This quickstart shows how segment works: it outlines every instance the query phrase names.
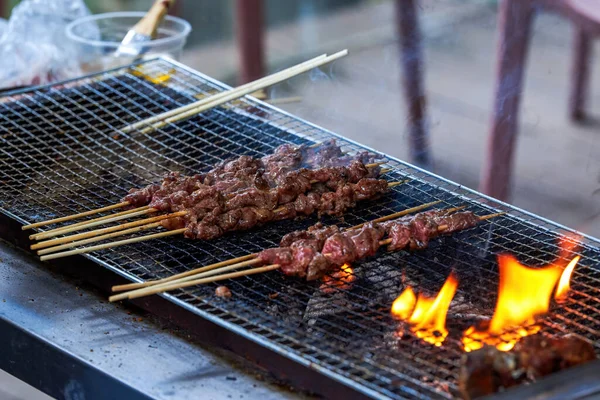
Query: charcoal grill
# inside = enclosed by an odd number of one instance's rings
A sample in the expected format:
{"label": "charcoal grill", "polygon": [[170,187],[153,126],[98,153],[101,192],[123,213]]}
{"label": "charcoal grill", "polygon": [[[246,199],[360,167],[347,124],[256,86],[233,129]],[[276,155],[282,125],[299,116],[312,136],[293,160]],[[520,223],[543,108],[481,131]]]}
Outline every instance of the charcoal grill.
{"label": "charcoal grill", "polygon": [[[323,293],[318,284],[287,278],[277,272],[246,277],[225,283],[234,294],[229,302],[213,296],[215,285],[188,288],[164,295],[169,301],[340,383],[363,395],[375,398],[449,398],[458,394],[457,377],[461,357],[460,332],[466,327],[464,317],[473,314],[492,315],[498,278],[495,254],[506,251],[516,255],[523,263],[540,265],[552,261],[558,253],[558,237],[572,230],[492,199],[403,162],[383,155],[392,169],[387,175],[388,180],[409,180],[382,199],[362,204],[345,216],[341,224],[347,227],[426,202],[441,200],[444,207],[464,205],[481,216],[500,210],[509,213],[468,231],[435,240],[427,250],[416,253],[383,253],[352,266],[356,279],[351,287]],[[283,143],[317,143],[335,136],[346,152],[364,151],[365,147],[254,99],[246,98],[145,135],[121,133],[118,128],[196,100],[200,97],[228,87],[176,62],[160,58],[59,84],[12,93],[0,100],[0,209],[7,217],[26,224],[116,203],[130,187],[144,185],[160,179],[166,171],[174,170],[189,173],[205,170],[218,161],[242,154],[261,156]],[[315,218],[298,221],[286,221],[206,242],[172,237],[105,250],[86,255],[90,260],[133,281],[160,278],[276,245],[284,233],[314,224]],[[544,319],[543,334],[575,333],[592,341],[600,353],[600,241],[584,235],[577,253],[583,257],[572,278],[571,300]],[[403,328],[389,316],[391,303],[408,282],[429,293],[437,292],[452,269],[456,271],[461,283],[450,310],[448,324],[450,335],[442,347],[433,347],[408,334],[398,334]],[[324,222],[341,223],[333,218]]]}

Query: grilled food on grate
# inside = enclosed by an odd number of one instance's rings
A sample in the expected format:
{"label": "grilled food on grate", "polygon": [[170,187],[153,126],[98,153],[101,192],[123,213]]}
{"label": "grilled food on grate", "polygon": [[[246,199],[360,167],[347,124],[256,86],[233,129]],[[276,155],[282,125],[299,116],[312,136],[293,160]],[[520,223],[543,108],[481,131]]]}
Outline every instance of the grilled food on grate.
{"label": "grilled food on grate", "polygon": [[[96,250],[153,238],[183,233],[186,237],[205,240],[217,238],[227,232],[249,229],[273,220],[292,219],[298,216],[314,214],[340,215],[360,201],[375,198],[385,193],[389,187],[398,184],[375,178],[381,171],[378,163],[364,165],[376,159],[375,155],[365,152],[350,156],[343,153],[335,141],[331,139],[317,147],[284,145],[277,148],[273,154],[260,158],[242,156],[230,161],[221,163],[204,175],[184,176],[178,173],[169,173],[160,184],[152,184],[140,189],[134,189],[122,200],[129,206],[137,206],[135,213],[122,215],[116,218],[127,218],[138,213],[167,212],[171,214],[51,240],[32,245],[32,249],[45,249],[38,252],[44,260]],[[49,255],[45,254],[151,228],[161,226],[171,231],[87,248]],[[44,238],[86,228],[91,225],[76,225],[72,228],[60,228],[54,232],[45,232],[36,236]],[[91,224],[103,224],[109,221],[100,220]]]}
{"label": "grilled food on grate", "polygon": [[[486,220],[502,214],[500,213],[479,217],[470,212],[462,212],[451,214],[452,210],[433,210],[406,217],[402,217],[382,223],[376,222],[367,223],[358,228],[352,228],[342,232],[338,227],[317,225],[305,231],[298,231],[287,235],[281,240],[282,247],[263,250],[257,254],[246,256],[243,262],[224,267],[224,262],[198,269],[196,274],[185,273],[178,279],[167,279],[155,282],[155,286],[113,296],[109,300],[115,301],[127,298],[135,298],[180,288],[279,269],[286,275],[295,276],[312,280],[318,278],[340,266],[375,254],[381,246],[388,245],[388,250],[399,250],[404,248],[419,249],[426,247],[430,239],[444,233],[449,233],[475,226],[480,221]],[[256,264],[271,264],[266,266],[220,275],[220,273]],[[113,288],[114,291],[147,285],[134,284]],[[390,238],[382,240],[386,233]]]}
{"label": "grilled food on grate", "polygon": [[[421,249],[426,247],[430,239],[439,235],[473,227],[479,222],[479,218],[470,212],[462,212],[449,215],[447,210],[433,210],[382,223],[369,223],[358,229],[347,230],[343,232],[334,226],[325,227],[315,226],[306,231],[293,232],[282,239],[282,244],[290,245],[264,250],[257,255],[263,264],[278,264],[283,274],[314,280],[338,267],[375,254],[382,245],[388,244],[388,250],[394,251],[406,248]],[[388,240],[382,240],[387,234]]]}
{"label": "grilled food on grate", "polygon": [[472,399],[492,394],[498,391],[549,375],[564,369],[594,360],[596,356],[593,346],[588,342],[575,336],[569,335],[556,338],[547,338],[540,334],[535,334],[521,339],[511,351],[505,352],[499,350],[492,346],[486,346],[481,349],[468,353],[463,357],[459,380],[459,384],[462,395],[467,399]]}

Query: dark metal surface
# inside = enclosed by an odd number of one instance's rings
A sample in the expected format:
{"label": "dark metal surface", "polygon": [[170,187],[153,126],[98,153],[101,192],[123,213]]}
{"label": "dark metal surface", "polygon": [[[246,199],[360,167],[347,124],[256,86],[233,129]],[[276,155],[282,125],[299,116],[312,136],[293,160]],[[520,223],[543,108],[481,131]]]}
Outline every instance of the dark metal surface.
{"label": "dark metal surface", "polygon": [[[230,302],[213,297],[215,285],[180,290],[164,296],[178,305],[271,350],[371,397],[424,398],[450,397],[457,393],[457,377],[461,354],[460,335],[466,324],[460,314],[467,309],[477,314],[492,315],[497,280],[496,253],[511,252],[530,265],[551,262],[557,255],[557,239],[566,228],[498,202],[389,157],[388,164],[395,169],[387,176],[389,180],[411,179],[380,200],[362,204],[344,218],[342,225],[348,226],[402,209],[435,200],[443,200],[442,206],[468,205],[468,209],[482,215],[501,209],[510,213],[467,231],[434,241],[426,252],[384,254],[353,265],[356,280],[351,289],[324,293],[317,282],[309,283],[286,278],[277,272],[238,279],[227,283],[234,296]],[[0,106],[0,206],[8,216],[23,222],[33,222],[118,202],[129,188],[157,180],[169,169],[186,173],[204,170],[219,160],[240,154],[263,155],[282,143],[320,142],[333,134],[259,102],[249,100],[212,111],[146,135],[121,133],[117,128],[192,100],[197,95],[223,86],[182,66],[163,60],[144,62],[143,75],[124,69],[57,87],[42,88],[8,97]],[[173,237],[93,253],[87,257],[130,279],[145,280],[168,275],[276,245],[283,233],[315,223],[314,218],[302,221],[284,222],[206,242]],[[453,268],[461,282],[449,315],[450,336],[440,349],[431,346],[410,335],[397,335],[402,328],[389,314],[390,304],[408,282],[430,294],[437,292]],[[599,273],[600,255],[597,239],[583,237],[582,260],[573,277],[571,301],[545,319],[543,333],[550,335],[571,331],[597,342],[600,337]],[[344,151],[361,151],[361,146],[340,138]],[[171,78],[164,84],[152,84],[152,78],[168,72]]]}
{"label": "dark metal surface", "polygon": [[[81,279],[74,276],[75,270],[53,267],[54,272],[32,257],[0,241],[0,368],[40,389],[55,398],[78,399],[187,399],[260,398],[265,400],[286,399],[301,399],[305,397],[273,386],[262,375],[233,359],[221,351],[217,352],[204,342],[200,346],[190,339],[187,332],[139,310],[133,312],[111,304]],[[78,264],[88,272],[80,274],[99,282],[102,267],[89,268],[84,264]]]}

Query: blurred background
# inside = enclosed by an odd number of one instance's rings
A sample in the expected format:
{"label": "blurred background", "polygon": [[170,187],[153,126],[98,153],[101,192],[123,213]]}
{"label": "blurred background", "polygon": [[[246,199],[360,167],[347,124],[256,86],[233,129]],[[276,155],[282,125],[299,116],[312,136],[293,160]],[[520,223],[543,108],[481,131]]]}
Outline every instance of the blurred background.
{"label": "blurred background", "polygon": [[[318,54],[348,48],[351,54],[332,68],[307,74],[271,89],[270,98],[299,96],[302,100],[279,106],[302,118],[409,162],[407,108],[403,94],[400,40],[394,0],[272,0],[264,2],[265,42],[265,72],[272,72]],[[586,119],[580,122],[571,121],[568,112],[570,76],[574,45],[573,23],[559,14],[541,13],[535,18],[524,78],[524,96],[521,103],[511,193],[507,201],[527,210],[590,234],[600,237],[600,123],[600,63],[592,64]],[[498,2],[494,0],[420,0],[417,7],[423,53],[422,64],[426,116],[425,127],[429,137],[431,161],[426,167],[435,173],[474,189],[479,186],[482,167],[488,155],[486,144],[492,115],[495,82]],[[172,13],[189,21],[193,29],[181,61],[193,68],[232,85],[239,83],[240,64],[235,36],[235,0],[178,0]],[[87,0],[87,4],[93,13],[124,10],[148,10],[152,0]],[[15,2],[6,1],[3,8],[5,18]],[[599,43],[592,44],[597,52]]]}

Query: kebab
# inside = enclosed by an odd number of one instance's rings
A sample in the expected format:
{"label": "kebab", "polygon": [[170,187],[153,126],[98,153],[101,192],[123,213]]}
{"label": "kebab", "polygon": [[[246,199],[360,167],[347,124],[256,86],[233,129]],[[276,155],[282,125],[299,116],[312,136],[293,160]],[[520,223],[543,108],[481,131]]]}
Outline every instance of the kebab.
{"label": "kebab", "polygon": [[[134,298],[180,288],[279,269],[285,274],[309,280],[314,280],[340,266],[375,254],[381,246],[387,245],[390,251],[404,249],[421,249],[426,247],[431,239],[443,233],[449,233],[475,226],[478,222],[503,214],[501,213],[478,217],[470,212],[464,212],[449,214],[449,210],[434,210],[400,218],[381,223],[384,218],[342,232],[338,227],[317,225],[305,231],[293,232],[283,237],[279,247],[264,250],[259,253],[216,264],[178,275],[176,279],[168,278],[154,282],[113,287],[113,291],[143,288],[111,297],[111,302],[127,298]],[[212,275],[256,264],[270,264],[266,266],[216,276]],[[401,213],[392,217],[404,215],[415,210]],[[382,239],[387,233],[388,239]],[[151,285],[155,287],[144,288]]]}
{"label": "kebab", "polygon": [[[265,188],[269,180],[273,186],[279,182],[284,186],[283,191],[288,190],[288,195],[293,199],[295,195],[294,191],[289,192],[289,186],[294,186],[294,174],[307,175],[306,170],[290,171],[301,165],[315,167],[319,164],[336,165],[345,165],[354,160],[350,167],[350,174],[357,171],[356,166],[369,160],[375,160],[375,155],[365,152],[352,156],[333,157],[342,153],[335,141],[331,140],[320,145],[319,151],[314,147],[283,145],[278,147],[274,153],[261,159],[254,159],[248,156],[241,156],[234,160],[220,163],[205,175],[184,176],[175,172],[168,174],[160,184],[152,184],[140,189],[132,189],[122,202],[117,205],[101,208],[98,212],[113,209],[117,206],[140,206],[140,207],[115,214],[32,235],[30,239],[45,239],[55,236],[140,215],[168,209],[171,197],[182,198],[188,196],[193,192],[211,186],[223,193],[231,195],[237,191],[252,188],[256,190]],[[370,177],[376,176],[381,172],[378,163],[367,165],[372,168],[369,172]],[[93,211],[45,222],[52,223],[75,218],[93,213]],[[264,174],[264,165],[277,173],[269,177]],[[46,223],[37,223],[23,227],[23,229],[42,225]],[[302,189],[296,186],[296,194]]]}
{"label": "kebab", "polygon": [[[337,167],[346,165],[356,162],[363,164],[373,163],[377,157],[371,153],[362,152],[353,156],[345,155],[333,139],[322,144],[318,149],[305,146],[296,146],[285,144],[277,147],[273,153],[259,159],[243,155],[234,160],[224,161],[218,164],[206,174],[202,175],[185,176],[175,172],[169,173],[160,184],[154,183],[140,189],[131,189],[128,195],[123,198],[123,202],[127,202],[129,207],[138,207],[149,205],[154,209],[161,199],[173,194],[183,192],[189,194],[205,186],[214,186],[216,190],[225,195],[252,188],[265,190],[271,187],[278,186],[290,180],[289,173],[294,172],[301,173],[298,169],[317,169],[325,167]],[[379,172],[375,168],[370,174],[375,175]]]}
{"label": "kebab", "polygon": [[499,350],[495,347],[487,345],[480,349],[463,355],[459,379],[460,391],[464,398],[471,399],[492,394],[501,390],[543,377],[562,370],[597,359],[594,348],[589,342],[572,335],[567,335],[556,338],[547,338],[540,334],[535,334],[521,339],[512,350],[505,352]]}
{"label": "kebab", "polygon": [[[162,225],[171,231],[74,250],[42,256],[42,260],[57,258],[102,249],[149,239],[183,233],[189,238],[206,240],[218,237],[227,232],[250,229],[255,226],[269,221],[295,217],[299,215],[309,215],[316,210],[321,214],[340,215],[359,201],[375,198],[385,193],[390,187],[399,184],[371,178],[362,178],[355,184],[347,182],[345,176],[338,174],[335,182],[331,176],[326,186],[338,185],[338,189],[334,192],[323,189],[321,193],[311,191],[294,203],[295,209],[279,209],[273,210],[263,207],[241,207],[228,210],[220,207],[214,198],[199,199],[191,208],[185,208],[175,213],[99,230],[56,239],[32,245],[33,249],[55,246],[38,252],[40,255],[105,239]],[[64,245],[58,245],[65,242],[72,242]]]}

